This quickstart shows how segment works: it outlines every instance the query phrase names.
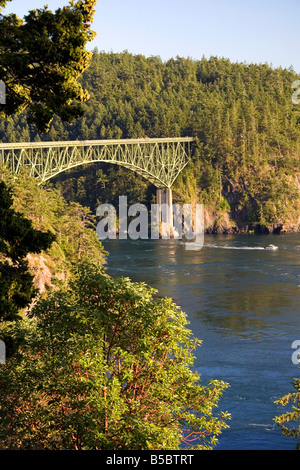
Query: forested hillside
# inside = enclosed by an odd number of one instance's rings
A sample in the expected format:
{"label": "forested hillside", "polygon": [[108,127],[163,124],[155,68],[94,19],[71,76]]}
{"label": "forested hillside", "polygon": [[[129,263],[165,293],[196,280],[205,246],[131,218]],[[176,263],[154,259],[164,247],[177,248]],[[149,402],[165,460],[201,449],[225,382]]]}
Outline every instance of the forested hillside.
{"label": "forested hillside", "polygon": [[[178,179],[174,188],[175,201],[202,202],[206,203],[207,231],[226,232],[246,230],[299,230],[300,200],[299,194],[300,172],[299,167],[300,145],[300,106],[292,103],[292,82],[298,78],[293,70],[275,69],[266,64],[232,63],[228,60],[214,57],[195,60],[177,57],[164,63],[159,57],[146,57],[125,52],[119,54],[94,51],[92,62],[82,79],[83,84],[92,96],[85,106],[86,114],[72,124],[64,124],[55,117],[48,134],[39,134],[34,126],[27,123],[25,115],[14,117],[9,121],[0,120],[0,140],[4,142],[36,140],[108,139],[115,138],[191,136],[198,137],[194,159]],[[61,187],[66,198],[89,206],[93,212],[99,202],[114,201],[118,195],[129,193],[129,202],[150,202],[153,198],[154,190],[133,173],[123,169],[100,164],[78,169],[72,173],[62,175],[54,182]]]}

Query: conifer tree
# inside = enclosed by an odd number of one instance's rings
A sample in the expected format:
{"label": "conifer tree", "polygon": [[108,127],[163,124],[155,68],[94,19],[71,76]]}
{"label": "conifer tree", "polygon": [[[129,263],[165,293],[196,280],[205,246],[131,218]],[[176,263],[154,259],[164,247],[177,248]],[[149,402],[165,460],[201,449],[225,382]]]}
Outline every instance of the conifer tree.
{"label": "conifer tree", "polygon": [[83,114],[82,103],[86,101],[89,95],[77,81],[80,76],[87,67],[91,57],[91,53],[85,50],[86,43],[94,38],[94,33],[90,28],[93,17],[96,0],[80,0],[76,2],[72,0],[69,5],[58,9],[53,13],[47,8],[30,11],[22,20],[14,14],[2,15],[1,11],[7,1],[2,0],[0,6],[0,78],[6,84],[6,104],[0,106],[0,115],[5,117],[18,113],[27,108],[30,121],[35,123],[38,129],[43,132],[49,129],[49,125],[55,114],[60,116],[63,121],[70,121]]}

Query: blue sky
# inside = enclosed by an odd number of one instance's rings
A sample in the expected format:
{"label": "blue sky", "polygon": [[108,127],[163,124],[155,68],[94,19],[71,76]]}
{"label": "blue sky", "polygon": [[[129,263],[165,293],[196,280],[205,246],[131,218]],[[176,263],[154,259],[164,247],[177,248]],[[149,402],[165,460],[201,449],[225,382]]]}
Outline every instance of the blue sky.
{"label": "blue sky", "polygon": [[[164,60],[178,56],[200,59],[204,54],[207,58],[212,55],[228,58],[232,61],[262,63],[267,63],[277,67],[288,68],[292,65],[296,72],[300,74],[300,0],[181,0],[152,0],[146,3],[139,0],[98,0],[93,28],[97,33],[97,37],[87,48],[98,47],[99,50],[120,52],[126,49],[130,52],[159,56]],[[51,11],[68,4],[68,0],[12,0],[5,12],[14,12],[22,17],[29,9],[42,8],[46,3]]]}

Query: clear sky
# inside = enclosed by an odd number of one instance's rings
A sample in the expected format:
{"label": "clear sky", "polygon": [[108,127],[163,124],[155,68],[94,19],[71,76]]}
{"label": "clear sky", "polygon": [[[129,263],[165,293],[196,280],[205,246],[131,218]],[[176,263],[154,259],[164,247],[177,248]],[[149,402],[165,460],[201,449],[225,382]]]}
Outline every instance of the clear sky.
{"label": "clear sky", "polygon": [[[158,56],[164,60],[178,56],[199,59],[204,55],[208,58],[212,55],[228,58],[232,61],[262,63],[267,63],[276,67],[288,68],[292,65],[296,72],[300,74],[300,0],[153,0],[149,1],[133,0],[98,0],[93,28],[97,33],[96,39],[88,45],[88,50],[98,46],[98,50],[120,52],[126,49],[130,52]],[[68,0],[12,0],[4,12],[13,12],[22,17],[31,9],[42,8],[46,3],[51,11],[68,4]]]}

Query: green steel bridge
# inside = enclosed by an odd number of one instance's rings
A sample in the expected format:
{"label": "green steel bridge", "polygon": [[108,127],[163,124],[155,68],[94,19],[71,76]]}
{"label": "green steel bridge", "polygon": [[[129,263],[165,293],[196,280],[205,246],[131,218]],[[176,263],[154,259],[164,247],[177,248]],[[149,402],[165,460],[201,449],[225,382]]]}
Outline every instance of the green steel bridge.
{"label": "green steel bridge", "polygon": [[0,163],[8,167],[12,173],[17,176],[26,167],[30,176],[35,177],[42,183],[54,177],[62,172],[80,165],[88,164],[94,162],[105,162],[119,165],[131,169],[152,183],[158,188],[166,188],[170,189],[179,174],[187,164],[192,155],[194,138],[187,137],[183,138],[149,138],[114,140],[70,141],[52,142],[0,143]]}

